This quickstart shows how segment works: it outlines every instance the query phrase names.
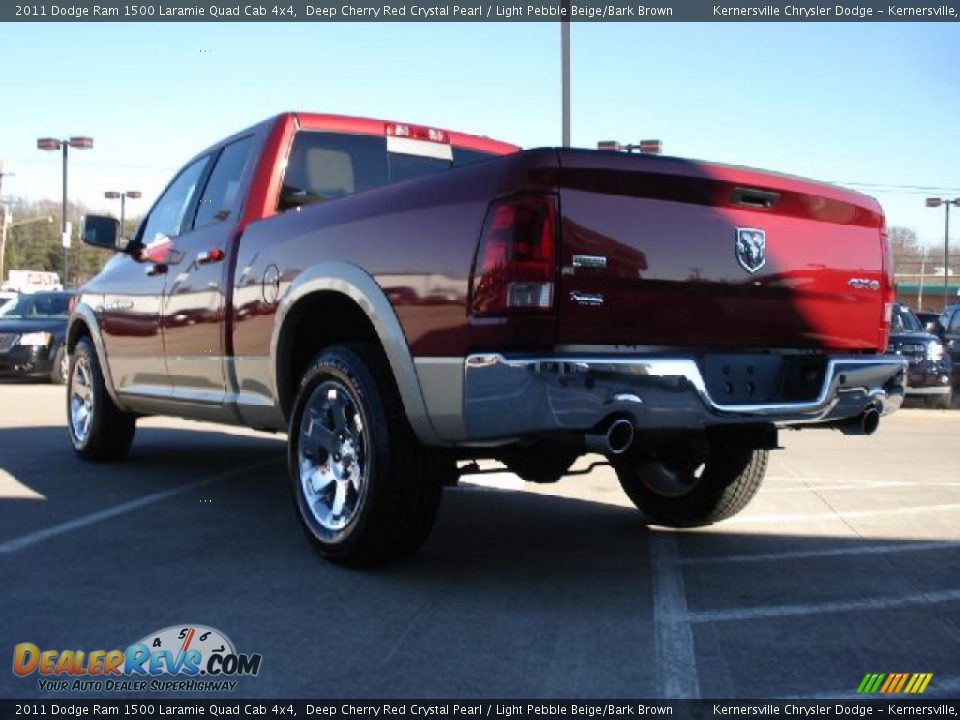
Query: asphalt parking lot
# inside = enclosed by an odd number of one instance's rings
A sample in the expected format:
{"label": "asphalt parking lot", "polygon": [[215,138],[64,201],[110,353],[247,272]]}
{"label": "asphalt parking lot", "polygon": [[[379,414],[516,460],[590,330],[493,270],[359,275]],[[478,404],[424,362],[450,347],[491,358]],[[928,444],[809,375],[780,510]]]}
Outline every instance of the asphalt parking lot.
{"label": "asphalt parking lot", "polygon": [[[286,486],[282,438],[163,417],[142,420],[130,460],[116,465],[86,465],[74,458],[63,429],[63,388],[39,385],[0,385],[0,655],[27,640],[43,648],[104,649],[126,646],[158,628],[196,622],[223,630],[241,651],[263,654],[260,676],[241,680],[236,697],[520,697],[529,698],[626,697],[851,697],[866,672],[932,672],[926,696],[957,696],[960,679],[960,411],[905,410],[885,421],[874,438],[846,437],[834,431],[784,432],[764,489],[743,516],[708,529],[678,532],[644,526],[606,467],[544,487],[526,488],[509,474],[476,476],[447,492],[435,532],[418,556],[385,570],[358,572],[331,566],[315,555],[297,529]],[[7,654],[0,675],[0,697],[46,697],[33,678],[14,677]]]}

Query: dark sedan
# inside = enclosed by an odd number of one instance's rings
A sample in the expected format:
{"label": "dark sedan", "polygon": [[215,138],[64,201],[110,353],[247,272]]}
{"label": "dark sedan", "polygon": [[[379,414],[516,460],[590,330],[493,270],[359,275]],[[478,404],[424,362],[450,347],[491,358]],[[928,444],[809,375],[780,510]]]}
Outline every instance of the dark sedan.
{"label": "dark sedan", "polygon": [[4,306],[0,314],[0,377],[45,379],[57,383],[63,383],[66,376],[67,359],[64,342],[72,292],[38,292],[21,295]]}
{"label": "dark sedan", "polygon": [[906,307],[895,303],[893,310],[888,351],[901,355],[909,361],[907,391],[907,396],[923,397],[928,407],[946,409],[951,407],[952,399],[952,385],[951,381],[952,363],[941,339],[935,335],[925,332],[917,317]]}

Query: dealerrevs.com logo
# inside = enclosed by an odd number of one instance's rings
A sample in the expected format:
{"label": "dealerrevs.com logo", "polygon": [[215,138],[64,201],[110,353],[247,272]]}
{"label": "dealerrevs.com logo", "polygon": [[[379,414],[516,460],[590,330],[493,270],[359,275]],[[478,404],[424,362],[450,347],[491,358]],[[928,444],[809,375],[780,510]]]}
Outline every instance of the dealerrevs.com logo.
{"label": "dealerrevs.com logo", "polygon": [[218,630],[200,625],[182,625],[169,627],[148,635],[125,649],[100,650],[42,649],[35,644],[27,642],[16,644],[13,654],[13,673],[21,677],[38,675],[39,690],[58,692],[93,691],[98,692],[149,692],[232,691],[237,687],[237,677],[258,675],[262,659],[262,655],[238,653],[229,638]]}

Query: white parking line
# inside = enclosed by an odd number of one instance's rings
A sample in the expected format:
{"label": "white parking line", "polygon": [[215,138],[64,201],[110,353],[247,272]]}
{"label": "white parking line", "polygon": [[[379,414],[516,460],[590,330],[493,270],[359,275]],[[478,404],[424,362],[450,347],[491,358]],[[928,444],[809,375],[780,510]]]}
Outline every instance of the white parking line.
{"label": "white parking line", "polygon": [[689,615],[682,572],[678,564],[678,551],[675,535],[668,531],[655,531],[650,534],[650,554],[652,573],[657,688],[659,697],[675,699],[696,699],[700,697],[700,691],[692,629],[687,619]]}
{"label": "white parking line", "polygon": [[955,487],[960,488],[960,482],[930,482],[890,481],[888,482],[850,483],[810,485],[806,485],[794,487],[782,487],[764,488],[763,494],[772,494],[849,490],[861,490],[913,487],[927,487],[932,488]]}
{"label": "white parking line", "polygon": [[879,555],[906,552],[919,552],[935,550],[953,550],[960,549],[960,542],[941,541],[939,542],[909,543],[887,543],[883,544],[839,547],[814,550],[791,550],[779,552],[689,557],[679,560],[684,565],[708,565],[734,563],[762,562],[810,558],[821,558],[866,555]]}
{"label": "white parking line", "polygon": [[834,512],[756,515],[743,514],[725,521],[724,525],[737,524],[744,524],[767,523],[775,524],[832,518],[851,519],[916,514],[947,511],[960,509],[960,503],[919,506],[912,506],[871,510],[838,511]]}
{"label": "white parking line", "polygon": [[894,597],[848,601],[834,601],[797,604],[723,609],[687,613],[686,621],[690,623],[703,623],[748,620],[793,616],[879,610],[908,606],[940,604],[953,601],[960,600],[960,590],[947,590]]}
{"label": "white parking line", "polygon": [[278,460],[272,459],[233,470],[173,488],[148,495],[99,511],[92,513],[0,543],[0,555],[12,553],[42,542],[53,537],[67,533],[137,510],[141,508],[227,479],[234,476],[272,464],[276,464]]}

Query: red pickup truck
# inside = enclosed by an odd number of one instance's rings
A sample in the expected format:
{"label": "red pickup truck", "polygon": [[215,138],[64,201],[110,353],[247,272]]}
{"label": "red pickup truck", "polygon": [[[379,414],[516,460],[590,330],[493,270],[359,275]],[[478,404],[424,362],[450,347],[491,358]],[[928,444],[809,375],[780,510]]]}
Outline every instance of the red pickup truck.
{"label": "red pickup truck", "polygon": [[885,355],[892,303],[892,270],[881,209],[873,198],[789,176],[673,158],[556,148],[526,150],[490,139],[421,126],[331,115],[287,113],[233,135],[196,156],[173,178],[129,241],[120,238],[113,218],[87,216],[85,242],[119,251],[81,293],[69,326],[68,430],[71,443],[85,460],[117,459],[128,453],[139,415],[172,415],[288,433],[290,485],[306,535],[330,559],[353,564],[386,561],[415,549],[431,528],[443,486],[457,482],[459,461],[495,457],[528,481],[555,482],[586,451],[607,455],[626,493],[652,522],[681,527],[715,522],[741,510],[757,490],[779,429],[830,426],[868,435],[903,400],[904,360]]}

